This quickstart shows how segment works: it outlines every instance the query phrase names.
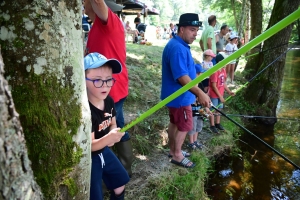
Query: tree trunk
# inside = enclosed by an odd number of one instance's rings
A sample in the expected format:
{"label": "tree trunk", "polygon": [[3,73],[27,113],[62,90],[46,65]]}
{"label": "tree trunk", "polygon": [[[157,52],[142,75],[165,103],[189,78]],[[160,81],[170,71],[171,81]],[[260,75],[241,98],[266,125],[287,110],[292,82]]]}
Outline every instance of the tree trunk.
{"label": "tree trunk", "polygon": [[30,165],[31,165],[27,152],[23,131],[19,120],[19,116],[15,109],[13,101],[10,90],[8,89],[8,85],[7,81],[3,78],[4,69],[3,60],[1,54],[1,48],[0,50],[0,115],[1,119],[0,128],[0,171],[1,175],[0,182],[0,193],[1,199],[25,199],[29,197],[32,199],[43,199],[43,197],[40,188],[34,179],[33,172]]}
{"label": "tree trunk", "polygon": [[[263,10],[262,4],[262,0],[250,0],[251,6],[250,5],[251,21],[251,33],[250,40],[254,39],[256,37],[262,33]],[[248,58],[247,64],[246,65],[244,70],[248,72],[245,78],[249,79],[253,77],[257,72],[258,69],[262,62],[261,58],[260,60],[260,55],[256,55],[258,56],[253,56]],[[260,51],[261,45],[258,45],[258,46],[249,51],[250,52],[246,55],[251,55]]]}
{"label": "tree trunk", "polygon": [[[257,109],[254,109],[256,115],[269,116],[276,116],[276,110],[279,99],[279,95],[281,88],[282,81],[284,73],[285,60],[285,56],[283,56],[265,71],[255,80],[246,88],[245,93],[244,99],[255,107]],[[300,0],[276,0],[274,6],[271,17],[269,23],[268,28],[272,26],[290,14],[298,8]],[[281,31],[276,34],[267,40],[265,42],[263,49],[269,49],[275,46],[273,44],[287,44],[290,38],[291,33],[292,29],[292,25],[289,25]],[[267,65],[273,61],[284,52],[287,50],[287,45],[264,52],[263,57],[263,64],[260,66],[259,71],[263,69]],[[273,120],[263,120],[264,123],[268,123],[272,124],[276,122]]]}
{"label": "tree trunk", "polygon": [[298,36],[298,43],[300,43],[300,20],[298,19],[296,23],[296,25]]}
{"label": "tree trunk", "polygon": [[[3,15],[0,19],[1,32],[0,37],[0,43],[3,49],[2,53],[5,66],[5,76],[11,88],[16,109],[20,116],[20,121],[24,131],[29,157],[32,163],[32,169],[37,182],[41,188],[45,199],[88,199],[90,175],[90,133],[91,129],[90,114],[85,88],[83,64],[83,56],[81,20],[82,4],[80,0],[73,1],[59,0],[30,0],[14,1],[4,0],[0,5],[0,11]],[[13,192],[23,194],[23,198],[28,194],[21,187],[15,187]],[[20,149],[15,143],[4,143],[5,148]],[[15,179],[17,185],[23,180]],[[7,182],[10,176],[2,180]],[[17,167],[25,167],[18,163]],[[2,140],[8,138],[0,138]]]}
{"label": "tree trunk", "polygon": [[249,42],[249,38],[250,34],[249,36],[250,26],[250,4],[248,1],[246,5],[247,6],[246,9],[246,24],[244,34],[244,44],[247,44]]}
{"label": "tree trunk", "polygon": [[244,29],[245,17],[246,9],[247,5],[246,0],[243,0],[242,3],[242,11],[240,17],[240,22],[238,27],[237,28],[237,32],[239,33],[237,33],[240,38],[244,36]]}
{"label": "tree trunk", "polygon": [[231,6],[233,10],[234,17],[237,30],[239,27],[239,25],[236,12],[235,1],[233,0],[231,0]]}

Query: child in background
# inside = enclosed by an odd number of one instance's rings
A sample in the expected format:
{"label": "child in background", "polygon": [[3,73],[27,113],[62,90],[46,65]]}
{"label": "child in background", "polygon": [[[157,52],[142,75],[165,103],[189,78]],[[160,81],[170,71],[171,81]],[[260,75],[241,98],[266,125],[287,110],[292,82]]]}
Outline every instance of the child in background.
{"label": "child in background", "polygon": [[[209,85],[208,95],[210,96],[212,104],[216,107],[219,105],[218,109],[222,110],[223,106],[223,104],[225,101],[223,97],[224,93],[224,89],[225,90],[229,93],[229,95],[233,96],[236,94],[234,93],[228,89],[226,82],[226,71],[223,67],[216,72],[210,76]],[[220,123],[220,114],[215,117],[216,119],[215,126],[213,126],[214,122],[214,119],[215,118],[210,117],[211,126],[210,128],[212,132],[218,133],[218,130],[223,131],[225,130],[221,124]],[[227,57],[227,56],[224,52],[220,52],[216,57],[216,61],[217,63]]]}
{"label": "child in background", "polygon": [[[232,54],[233,53],[238,50],[237,45],[238,39],[239,37],[237,35],[233,34],[229,37],[230,42],[226,45],[225,50],[228,56]],[[233,84],[234,84],[234,72],[235,68],[236,60],[232,60],[226,67],[226,72],[228,75],[230,79],[230,83]]]}
{"label": "child in background", "polygon": [[111,194],[110,199],[117,199],[124,200],[125,190],[125,184],[129,182],[129,177],[127,172],[119,160],[108,146],[112,146],[114,143],[119,142],[122,137],[125,133],[121,133],[119,128],[117,128],[115,117],[116,113],[113,99],[108,95],[116,80],[112,77],[112,73],[119,74],[122,70],[121,64],[116,59],[109,59],[98,53],[91,53],[84,57],[84,62],[86,81],[87,94],[91,111],[92,123],[92,131],[91,135],[92,141],[91,147],[92,153],[91,152],[92,162],[91,174],[90,193],[90,200],[99,199],[103,199],[102,184],[102,179],[108,189],[111,190]]}
{"label": "child in background", "polygon": [[[203,145],[200,141],[200,144],[197,139],[198,139],[198,133],[202,131],[203,125],[203,119],[204,117],[200,110],[201,109],[202,109],[201,103],[200,105],[198,102],[197,100],[194,104],[191,104],[192,108],[193,118],[193,130],[192,130],[188,132],[189,138],[189,142],[188,147],[192,150],[196,150],[197,148],[201,150]],[[207,108],[205,108],[205,111],[207,114],[211,114],[210,110]]]}
{"label": "child in background", "polygon": [[[213,64],[212,59],[216,56],[211,49],[206,49],[208,50],[204,51],[203,56],[202,68],[206,71],[212,67],[213,67]],[[209,77],[205,79],[201,82],[203,88],[201,88],[206,94],[208,91],[209,81]]]}
{"label": "child in background", "polygon": [[[198,103],[197,99],[196,102],[193,104],[191,104],[192,108],[193,122],[193,130],[192,130],[188,132],[189,138],[189,142],[188,146],[191,150],[202,149],[203,144],[202,144],[197,141],[198,137],[198,133],[202,131],[203,125],[203,115],[198,111],[203,107]],[[195,66],[197,75],[198,76],[205,71],[200,64],[196,64]],[[209,114],[211,114],[210,110],[207,107],[205,111]]]}
{"label": "child in background", "polygon": [[144,31],[140,31],[140,35],[138,37],[138,42],[136,43],[141,44],[145,44],[147,40],[145,39],[145,35]]}

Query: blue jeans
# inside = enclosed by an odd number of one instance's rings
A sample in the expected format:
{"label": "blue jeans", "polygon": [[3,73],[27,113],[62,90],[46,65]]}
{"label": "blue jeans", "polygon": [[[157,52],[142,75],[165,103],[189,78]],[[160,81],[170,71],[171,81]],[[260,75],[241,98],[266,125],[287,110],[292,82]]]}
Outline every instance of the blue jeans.
{"label": "blue jeans", "polygon": [[[124,119],[123,109],[123,105],[126,99],[126,97],[124,98],[119,100],[119,101],[115,103],[116,115],[116,119],[117,127],[122,128],[123,128],[125,124]],[[120,141],[122,142],[126,141],[130,139],[130,136],[128,132],[125,132],[124,136],[122,137]]]}

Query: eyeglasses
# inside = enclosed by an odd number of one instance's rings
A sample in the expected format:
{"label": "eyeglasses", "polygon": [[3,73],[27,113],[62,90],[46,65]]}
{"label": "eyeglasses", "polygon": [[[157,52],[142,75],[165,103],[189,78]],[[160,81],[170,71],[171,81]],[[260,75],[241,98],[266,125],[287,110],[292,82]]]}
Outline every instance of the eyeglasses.
{"label": "eyeglasses", "polygon": [[107,87],[112,87],[116,81],[114,78],[112,78],[105,80],[98,79],[92,80],[86,77],[86,80],[91,81],[92,81],[94,85],[96,88],[100,88],[103,87],[104,83],[106,83]]}
{"label": "eyeglasses", "polygon": [[186,21],[185,23],[192,26],[202,26],[202,22],[200,21]]}

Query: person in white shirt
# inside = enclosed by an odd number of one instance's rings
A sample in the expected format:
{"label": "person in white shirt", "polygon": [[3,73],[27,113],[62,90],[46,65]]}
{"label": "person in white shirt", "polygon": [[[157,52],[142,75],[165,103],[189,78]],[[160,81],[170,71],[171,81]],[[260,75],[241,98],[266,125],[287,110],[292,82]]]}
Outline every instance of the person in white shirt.
{"label": "person in white shirt", "polygon": [[[237,41],[239,37],[237,35],[233,34],[229,36],[229,43],[226,45],[225,50],[227,55],[231,55],[233,53],[238,50],[237,45]],[[233,84],[234,84],[234,72],[235,68],[236,60],[232,60],[226,67],[226,72],[228,75],[230,79],[230,83]]]}

